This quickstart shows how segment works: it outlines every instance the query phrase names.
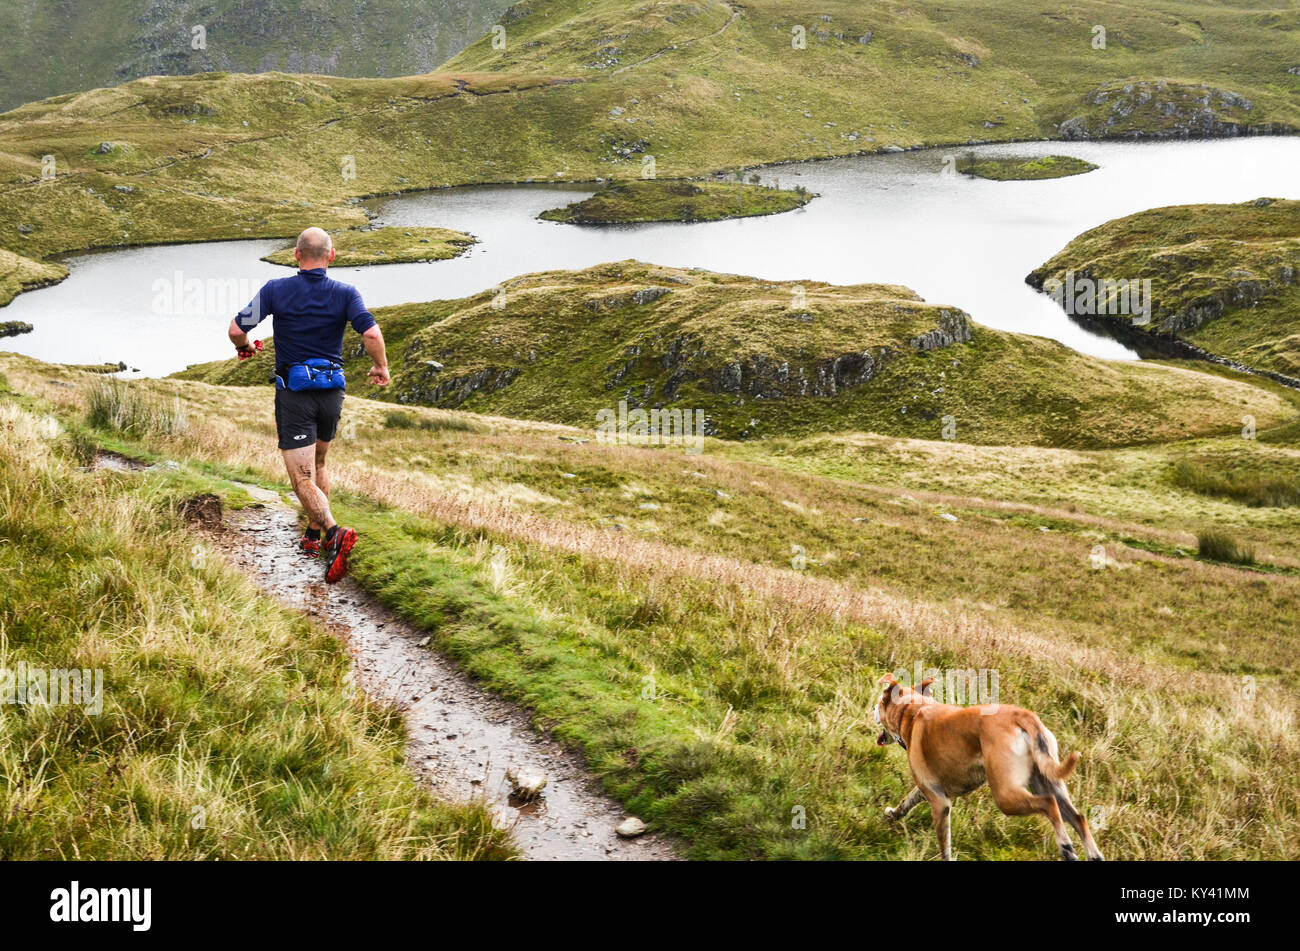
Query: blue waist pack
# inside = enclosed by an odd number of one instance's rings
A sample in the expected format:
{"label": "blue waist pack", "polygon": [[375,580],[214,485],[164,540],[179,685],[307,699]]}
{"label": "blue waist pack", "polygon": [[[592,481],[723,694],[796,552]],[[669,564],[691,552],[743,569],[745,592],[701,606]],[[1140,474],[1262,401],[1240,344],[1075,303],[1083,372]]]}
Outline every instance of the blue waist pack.
{"label": "blue waist pack", "polygon": [[277,387],[298,391],[318,389],[345,389],[345,377],[343,367],[339,364],[327,359],[313,358],[298,364],[294,364],[289,367],[286,380],[276,377]]}

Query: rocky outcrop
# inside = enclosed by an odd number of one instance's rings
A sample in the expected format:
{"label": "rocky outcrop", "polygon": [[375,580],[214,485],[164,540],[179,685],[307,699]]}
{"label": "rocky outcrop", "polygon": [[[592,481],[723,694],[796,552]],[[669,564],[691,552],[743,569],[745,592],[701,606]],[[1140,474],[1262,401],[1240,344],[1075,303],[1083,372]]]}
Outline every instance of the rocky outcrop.
{"label": "rocky outcrop", "polygon": [[939,328],[914,337],[908,342],[911,347],[918,350],[929,350],[947,347],[957,343],[968,343],[971,339],[971,329],[969,316],[960,311],[941,309],[939,313]]}
{"label": "rocky outcrop", "polygon": [[[899,350],[886,346],[800,361],[760,354],[720,361],[697,335],[683,334],[667,340],[643,339],[626,346],[621,362],[610,366],[605,388],[611,390],[625,385],[638,368],[653,376],[644,383],[627,386],[623,394],[632,406],[675,402],[682,386],[692,381],[708,392],[730,394],[746,399],[763,400],[834,396],[847,389],[869,382]],[[971,341],[970,317],[957,309],[941,309],[937,327],[910,339],[907,345],[914,350],[933,350]]]}
{"label": "rocky outcrop", "polygon": [[629,306],[642,306],[653,302],[672,292],[670,288],[659,286],[653,286],[640,289],[630,293],[588,298],[583,302],[583,306],[594,313],[601,313]]}
{"label": "rocky outcrop", "polygon": [[1236,93],[1204,84],[1182,84],[1163,81],[1141,81],[1100,86],[1085,97],[1082,112],[1061,122],[1057,128],[1057,135],[1064,140],[1141,137],[1168,138],[1219,137],[1292,131],[1289,127],[1252,121],[1253,101]]}
{"label": "rocky outcrop", "polygon": [[403,388],[396,394],[397,401],[401,403],[454,407],[458,406],[477,393],[489,393],[499,391],[510,385],[520,374],[520,369],[515,367],[487,367],[468,373],[448,378],[435,380],[443,372],[425,364],[425,369],[411,382],[403,381]]}
{"label": "rocky outcrop", "polygon": [[[1186,292],[1156,294],[1149,332],[1172,334],[1194,331],[1234,308],[1252,307],[1276,294],[1281,288],[1291,286],[1296,282],[1298,271],[1297,266],[1278,262],[1270,273],[1264,274],[1242,269],[1231,270],[1219,277],[1202,281],[1203,286],[1192,298],[1184,300]],[[1048,277],[1062,277],[1040,269],[1026,277],[1026,283],[1041,292]],[[1099,283],[1104,282],[1104,276],[1094,274],[1092,268],[1085,266],[1074,271],[1076,282],[1093,281]],[[1176,269],[1176,263],[1167,255],[1162,259],[1153,259],[1153,263]],[[1173,298],[1179,301],[1177,306],[1161,305],[1162,295],[1166,300]],[[1190,271],[1194,265],[1189,264],[1182,272]],[[1131,322],[1131,318],[1125,315],[1122,320]]]}

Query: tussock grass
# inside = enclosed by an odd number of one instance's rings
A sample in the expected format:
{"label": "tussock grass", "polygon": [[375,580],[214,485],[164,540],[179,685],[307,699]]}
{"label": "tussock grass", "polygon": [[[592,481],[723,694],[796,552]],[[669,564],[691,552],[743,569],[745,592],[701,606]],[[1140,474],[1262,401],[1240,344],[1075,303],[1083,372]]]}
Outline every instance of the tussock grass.
{"label": "tussock grass", "polygon": [[429,432],[451,431],[456,432],[481,432],[486,431],[468,419],[458,416],[447,414],[435,416],[418,416],[408,412],[388,411],[383,414],[383,424],[385,428],[396,430],[415,430]]}
{"label": "tussock grass", "polygon": [[1286,507],[1300,505],[1300,483],[1294,479],[1272,474],[1252,472],[1220,472],[1194,460],[1184,459],[1177,462],[1172,471],[1172,480],[1175,485],[1203,495],[1224,497],[1252,506]]}
{"label": "tussock grass", "polygon": [[90,426],[136,437],[177,435],[186,428],[187,420],[178,400],[169,401],[148,397],[140,390],[119,379],[106,379],[91,387],[88,397],[87,421]]}
{"label": "tussock grass", "polygon": [[[704,574],[678,550],[651,562],[587,551],[581,558],[494,530],[466,530],[393,511],[346,507],[368,545],[357,558],[356,575],[395,609],[421,625],[494,688],[528,703],[558,735],[581,746],[612,789],[648,817],[692,841],[696,857],[769,858],[928,857],[932,849],[923,817],[899,835],[879,815],[907,790],[905,763],[875,748],[871,709],[878,672],[921,664],[946,669],[991,666],[999,670],[1002,700],[1036,708],[1069,749],[1081,749],[1085,763],[1072,785],[1077,800],[1103,823],[1102,845],[1112,857],[1147,858],[1295,855],[1288,837],[1270,825],[1296,826],[1298,804],[1285,769],[1267,750],[1293,746],[1294,701],[1274,688],[1254,699],[1236,679],[1137,663],[1117,649],[1090,651],[1046,636],[1040,641],[900,600],[877,601],[859,612],[837,598],[810,599],[798,579],[770,588],[755,568],[737,564],[731,575]],[[965,857],[1051,857],[1044,830],[1003,818],[982,793],[960,804],[956,848]],[[497,575],[506,562],[516,583],[504,598]],[[796,805],[811,817],[807,831],[790,825]],[[1240,835],[1241,824],[1271,830],[1261,839]],[[1275,791],[1276,801],[1256,795],[1261,787]]]}
{"label": "tussock grass", "polygon": [[1198,554],[1203,558],[1221,562],[1245,565],[1253,565],[1256,561],[1254,549],[1242,543],[1226,532],[1215,530],[1208,530],[1198,534],[1197,539]]}
{"label": "tussock grass", "polygon": [[[87,712],[83,705],[7,704],[0,713],[0,857],[7,859],[424,859],[509,857],[512,849],[481,807],[443,804],[417,788],[404,763],[403,725],[396,711],[367,704],[349,689],[350,661],[344,648],[329,634],[265,599],[183,526],[175,511],[177,485],[152,476],[76,471],[46,419],[6,400],[0,408],[0,668],[102,670],[103,712]],[[163,439],[164,430],[145,426],[131,431]]]}

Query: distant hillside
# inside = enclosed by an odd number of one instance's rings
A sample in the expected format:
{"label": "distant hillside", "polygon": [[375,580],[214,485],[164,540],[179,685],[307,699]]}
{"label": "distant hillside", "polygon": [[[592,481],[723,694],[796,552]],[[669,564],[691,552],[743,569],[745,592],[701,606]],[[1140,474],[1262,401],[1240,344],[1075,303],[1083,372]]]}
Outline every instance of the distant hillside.
{"label": "distant hillside", "polygon": [[1176,338],[1243,365],[1296,378],[1300,377],[1300,201],[1264,199],[1236,205],[1190,205],[1154,209],[1108,222],[1081,235],[1026,279],[1040,290],[1051,277],[1063,281],[1071,270],[1077,280],[1151,280],[1153,303],[1150,323],[1136,326],[1130,317],[1112,318],[1129,337]]}
{"label": "distant hillside", "polygon": [[[505,283],[503,294],[384,308],[377,312],[389,343],[392,384],[381,392],[362,384],[368,362],[355,338],[349,342],[348,370],[354,391],[387,400],[597,428],[598,412],[641,407],[704,411],[707,434],[743,439],[849,430],[977,443],[1093,447],[1146,443],[1237,428],[1243,400],[1278,419],[1288,414],[1281,401],[1246,384],[1171,367],[1096,360],[1042,338],[1000,332],[974,324],[958,309],[928,304],[904,287],[782,282],[654,266],[628,261],[578,271],[530,274]],[[265,384],[274,356],[246,363],[229,360],[193,367],[175,376],[224,384]]]}
{"label": "distant hillside", "polygon": [[[361,3],[323,3],[318,0],[96,0],[93,7],[46,0],[26,0],[0,4],[0,111],[46,97],[116,84],[148,75],[183,75],[218,70],[244,72],[284,71],[352,76],[397,76],[428,72],[484,34],[508,4],[507,0],[436,0],[414,3],[403,0],[367,0]],[[194,48],[196,34],[207,48]]]}

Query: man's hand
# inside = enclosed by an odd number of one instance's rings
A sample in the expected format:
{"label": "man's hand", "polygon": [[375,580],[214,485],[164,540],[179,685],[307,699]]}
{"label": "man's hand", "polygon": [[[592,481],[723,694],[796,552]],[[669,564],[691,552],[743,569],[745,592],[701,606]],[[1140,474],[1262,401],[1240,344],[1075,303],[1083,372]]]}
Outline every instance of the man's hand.
{"label": "man's hand", "polygon": [[368,374],[368,380],[372,385],[385,386],[390,382],[389,372],[384,341],[380,328],[377,324],[372,326],[361,335],[366,352],[372,360],[373,365]]}
{"label": "man's hand", "polygon": [[239,360],[243,361],[263,351],[263,342],[257,339],[250,344],[246,343],[245,345],[236,347]]}

